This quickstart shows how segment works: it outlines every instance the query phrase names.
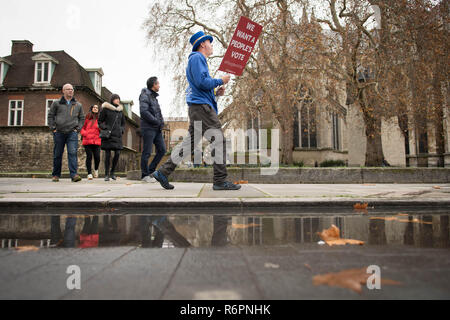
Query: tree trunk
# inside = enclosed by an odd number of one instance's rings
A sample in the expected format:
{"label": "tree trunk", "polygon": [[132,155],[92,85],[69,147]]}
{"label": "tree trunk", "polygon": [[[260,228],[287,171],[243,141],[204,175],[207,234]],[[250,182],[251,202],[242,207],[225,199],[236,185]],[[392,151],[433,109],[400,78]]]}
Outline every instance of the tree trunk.
{"label": "tree trunk", "polygon": [[[367,144],[366,145],[366,157],[365,166],[370,167],[378,167],[382,165],[384,159],[382,146],[381,129],[380,127],[371,128],[367,128],[366,131]],[[376,121],[382,126],[381,125],[381,120]]]}
{"label": "tree trunk", "polygon": [[281,133],[280,131],[281,139],[281,163],[284,164],[289,165],[293,164],[293,150],[294,146],[293,141],[294,137],[293,136],[293,125],[292,121],[283,121],[280,125]]}
{"label": "tree trunk", "polygon": [[366,155],[365,166],[370,167],[378,167],[382,166],[384,158],[383,150],[382,146],[381,129],[381,118],[379,114],[374,101],[368,99],[363,89],[359,96],[360,104],[362,108],[364,121],[366,130]]}
{"label": "tree trunk", "polygon": [[445,66],[441,63],[437,63],[437,67],[435,71],[435,75],[433,83],[433,87],[434,95],[433,93],[434,101],[433,101],[435,108],[434,114],[434,118],[436,137],[436,152],[439,156],[438,163],[438,167],[445,167],[444,153],[445,155],[445,143],[444,120],[444,113],[443,104],[444,98],[442,94],[441,79],[441,70],[445,70]]}

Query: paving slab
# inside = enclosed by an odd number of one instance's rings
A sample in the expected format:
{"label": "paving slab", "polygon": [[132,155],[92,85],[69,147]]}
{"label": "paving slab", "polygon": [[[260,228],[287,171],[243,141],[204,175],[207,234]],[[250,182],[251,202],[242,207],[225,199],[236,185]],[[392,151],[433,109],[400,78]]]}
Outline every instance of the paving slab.
{"label": "paving slab", "polygon": [[237,191],[217,191],[213,190],[213,184],[206,184],[201,193],[200,198],[263,198],[267,196],[267,194],[250,185],[242,185],[241,189]]}
{"label": "paving slab", "polygon": [[[76,249],[75,253],[52,261],[30,270],[13,281],[9,281],[1,284],[0,299],[49,299],[53,300],[58,299],[70,293],[66,285],[68,277],[67,268],[72,265],[80,266],[81,272],[81,279],[87,279],[95,275],[125,254],[135,248],[122,247],[124,248],[113,248],[86,250],[80,250]],[[33,259],[32,253],[41,254],[47,251],[50,256],[58,254],[59,249],[46,249],[36,252],[26,252],[22,253],[23,261],[29,261]],[[8,256],[8,261],[12,256]]]}
{"label": "paving slab", "polygon": [[185,249],[172,249],[168,250],[148,249],[137,248],[112,265],[96,275],[82,283],[82,290],[74,291],[62,298],[66,300],[91,300],[106,299],[110,300],[121,299],[155,300],[160,298],[168,284],[178,264],[184,253]]}
{"label": "paving slab", "polygon": [[241,252],[238,248],[234,248],[224,251],[222,250],[188,249],[175,275],[163,296],[162,299],[174,300],[190,300],[213,296],[217,299],[231,297],[235,299],[261,299],[262,297],[258,291],[257,285],[253,281]]}
{"label": "paving slab", "polygon": [[104,192],[100,192],[92,197],[97,197],[130,198],[196,198],[199,196],[200,192],[204,186],[204,184],[192,183],[177,183],[177,187],[176,190],[166,190],[162,189],[159,183],[150,184],[146,183],[142,183],[140,184],[125,184],[122,188],[114,190]]}

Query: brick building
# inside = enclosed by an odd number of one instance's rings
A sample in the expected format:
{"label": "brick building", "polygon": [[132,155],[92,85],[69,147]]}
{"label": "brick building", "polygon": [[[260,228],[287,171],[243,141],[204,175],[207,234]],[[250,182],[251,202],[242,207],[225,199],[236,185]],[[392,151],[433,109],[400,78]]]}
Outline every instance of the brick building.
{"label": "brick building", "polygon": [[164,139],[166,144],[167,150],[171,151],[175,146],[182,142],[184,137],[186,136],[189,129],[189,119],[185,117],[170,117],[165,120],[165,124]]}
{"label": "brick building", "polygon": [[[0,58],[0,152],[2,156],[0,162],[0,172],[15,172],[52,171],[53,143],[52,136],[47,126],[47,113],[54,100],[60,99],[62,95],[61,90],[66,83],[72,84],[75,90],[75,98],[82,104],[85,114],[89,111],[90,106],[95,104],[100,105],[105,101],[109,100],[112,93],[102,85],[103,70],[101,68],[85,69],[77,61],[64,51],[56,51],[34,52],[32,43],[26,40],[20,41],[12,40],[12,46],[11,55]],[[119,171],[133,170],[139,167],[138,161],[142,143],[139,134],[140,118],[132,112],[133,101],[123,101],[126,118],[126,124],[123,142],[125,148],[119,164]],[[85,168],[84,157],[84,149],[79,147],[79,167],[81,172]],[[64,156],[63,170],[67,170],[67,157]]]}

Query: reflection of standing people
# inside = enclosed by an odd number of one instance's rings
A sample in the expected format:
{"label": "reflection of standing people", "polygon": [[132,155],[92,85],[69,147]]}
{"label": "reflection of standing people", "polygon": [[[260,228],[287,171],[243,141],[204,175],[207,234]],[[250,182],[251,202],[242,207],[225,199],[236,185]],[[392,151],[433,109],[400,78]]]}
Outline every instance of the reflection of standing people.
{"label": "reflection of standing people", "polygon": [[224,216],[214,216],[213,219],[213,233],[211,241],[211,245],[214,246],[223,246],[227,245],[228,241],[227,237],[228,237],[227,231],[228,227],[228,223],[231,219],[230,217]]}
{"label": "reflection of standing people", "polygon": [[83,126],[85,118],[82,106],[74,97],[74,88],[70,83],[63,86],[63,97],[59,100],[53,103],[48,114],[48,125],[53,132],[54,144],[54,156],[52,178],[52,182],[58,182],[61,177],[62,165],[62,158],[66,144],[67,145],[69,170],[71,178],[73,182],[78,182],[82,180],[78,173],[78,159],[77,155],[78,147],[78,134]]}
{"label": "reflection of standing people", "polygon": [[102,246],[115,246],[120,245],[121,236],[119,228],[118,223],[119,216],[115,215],[107,215],[103,217],[103,225],[100,231],[99,240],[99,244]]}
{"label": "reflection of standing people", "polygon": [[80,243],[79,247],[82,248],[89,248],[98,247],[99,243],[99,239],[98,222],[99,218],[98,216],[94,216],[91,221],[91,217],[87,216],[88,217],[85,217],[84,225],[80,235]]}
{"label": "reflection of standing people", "polygon": [[51,216],[51,245],[56,246],[62,246],[66,248],[74,248],[76,245],[76,235],[75,230],[77,218],[73,217],[68,217],[66,218],[64,235],[61,231],[60,220],[60,215],[56,216]]}
{"label": "reflection of standing people", "polygon": [[[116,180],[115,172],[119,159],[121,150],[123,150],[123,145],[122,138],[125,128],[125,119],[123,113],[123,107],[120,103],[120,98],[117,94],[113,94],[109,103],[105,102],[102,106],[102,110],[99,117],[99,125],[102,130],[101,135],[101,149],[105,151],[105,181],[110,181],[110,178]],[[111,165],[111,153],[114,152],[114,157],[112,161],[112,168]]]}
{"label": "reflection of standing people", "polygon": [[[90,107],[90,111],[86,117],[85,123],[81,131],[81,134],[83,138],[83,145],[85,149],[86,155],[86,165],[88,173],[88,179],[91,180],[99,176],[98,172],[100,161],[100,149],[101,143],[100,134],[100,130],[98,126],[99,108],[96,104]],[[94,174],[92,174],[92,161],[93,157],[95,166],[94,170]]]}
{"label": "reflection of standing people", "polygon": [[[139,99],[140,103],[141,127],[141,131],[144,143],[141,161],[142,180],[146,182],[156,182],[156,180],[149,175],[154,173],[158,165],[166,153],[166,148],[162,131],[164,126],[164,121],[157,97],[159,96],[160,84],[156,77],[153,77],[147,80],[147,88],[143,89]],[[154,144],[156,148],[156,154],[150,165],[148,164]]]}
{"label": "reflection of standing people", "polygon": [[[222,141],[222,145],[217,147],[222,150],[222,163],[214,163],[214,183],[213,190],[239,190],[242,186],[226,181],[228,175],[226,167],[226,140],[223,135],[222,126],[218,117],[218,112],[216,96],[224,95],[225,90],[222,86],[215,94],[214,89],[227,84],[230,80],[230,75],[226,75],[220,79],[213,79],[210,75],[207,62],[207,58],[213,54],[212,37],[201,32],[197,32],[190,40],[193,47],[192,52],[190,56],[186,73],[189,84],[186,95],[186,100],[189,107],[189,116],[190,120],[189,135],[183,142],[180,147],[184,150],[190,150],[193,155],[195,151],[195,141],[194,137],[201,137],[210,129],[214,129],[216,133],[222,136],[214,138]],[[152,175],[160,183],[162,187],[169,190],[174,189],[173,185],[169,184],[168,178],[176,168],[179,163],[175,163],[171,157],[161,168]],[[201,131],[194,126],[194,122],[202,122]],[[180,152],[181,159],[189,156]],[[214,142],[212,138],[210,142]]]}

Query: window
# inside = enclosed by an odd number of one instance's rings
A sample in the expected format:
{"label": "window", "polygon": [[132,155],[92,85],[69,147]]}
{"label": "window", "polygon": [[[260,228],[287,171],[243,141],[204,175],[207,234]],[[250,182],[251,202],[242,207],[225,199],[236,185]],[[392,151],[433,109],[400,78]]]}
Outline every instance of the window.
{"label": "window", "polygon": [[3,68],[4,63],[2,62],[0,62],[0,86],[2,86],[3,82],[3,78],[4,70],[3,72],[4,66]]}
{"label": "window", "polygon": [[335,113],[333,113],[332,116],[332,127],[333,125],[332,132],[332,137],[333,149],[336,150],[340,150],[340,124],[338,115]]}
{"label": "window", "polygon": [[312,101],[307,101],[302,107],[299,115],[300,119],[299,123],[300,127],[299,130],[301,135],[299,136],[302,148],[317,148],[317,140],[316,111],[316,107],[312,103]]}
{"label": "window", "polygon": [[257,116],[254,118],[248,119],[247,126],[247,130],[251,130],[252,131],[248,132],[247,141],[248,149],[251,150],[256,150],[259,148],[260,136],[259,138],[260,128],[260,118],[261,117]]}
{"label": "window", "polygon": [[39,53],[32,57],[32,60],[35,61],[35,65],[34,86],[46,86],[50,84],[53,73],[55,69],[59,62],[51,56],[45,53]]}
{"label": "window", "polygon": [[87,71],[92,84],[93,88],[97,94],[101,96],[102,90],[102,78],[104,75],[104,73],[102,69],[100,68],[96,68],[92,69],[86,69],[86,71]]}
{"label": "window", "polygon": [[5,59],[0,57],[0,87],[3,86],[3,83],[9,68],[12,64],[11,62]]}
{"label": "window", "polygon": [[36,66],[35,83],[49,83],[50,81],[50,62],[36,62]]}
{"label": "window", "polygon": [[12,100],[9,102],[9,106],[8,125],[11,126],[22,126],[23,124],[23,117],[24,101],[22,100]]}
{"label": "window", "polygon": [[59,100],[57,99],[47,99],[46,101],[46,105],[45,122],[45,126],[48,126],[48,114],[53,103],[54,102]]}
{"label": "window", "polygon": [[101,94],[102,82],[102,76],[101,78],[100,74],[96,73],[95,80],[95,91],[99,94]]}

